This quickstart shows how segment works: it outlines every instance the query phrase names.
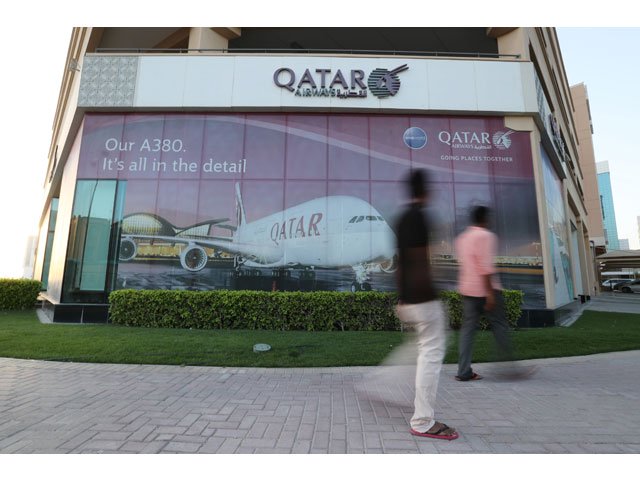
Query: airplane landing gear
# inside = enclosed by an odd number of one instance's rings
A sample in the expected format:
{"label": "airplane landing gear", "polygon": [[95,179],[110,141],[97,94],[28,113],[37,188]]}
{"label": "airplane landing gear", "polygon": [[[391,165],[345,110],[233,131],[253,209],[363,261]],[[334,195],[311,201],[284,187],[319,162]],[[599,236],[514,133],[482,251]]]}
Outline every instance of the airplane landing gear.
{"label": "airplane landing gear", "polygon": [[234,268],[236,272],[239,272],[246,261],[246,259],[245,258],[238,255],[235,255],[233,259],[234,263]]}
{"label": "airplane landing gear", "polygon": [[355,281],[351,283],[351,292],[356,293],[354,292],[363,291],[371,291],[372,287],[371,286],[368,282],[359,283]]}
{"label": "airplane landing gear", "polygon": [[367,281],[369,281],[370,273],[371,268],[367,265],[362,264],[360,265],[355,265],[352,267],[356,275],[356,279],[351,285],[351,292],[364,291],[371,291],[372,289],[371,284]]}

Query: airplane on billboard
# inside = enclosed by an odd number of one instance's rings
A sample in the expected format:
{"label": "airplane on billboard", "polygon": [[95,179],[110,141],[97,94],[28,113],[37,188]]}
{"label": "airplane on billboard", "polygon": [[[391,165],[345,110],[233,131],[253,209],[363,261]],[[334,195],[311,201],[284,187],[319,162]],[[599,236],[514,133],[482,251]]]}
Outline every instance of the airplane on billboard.
{"label": "airplane on billboard", "polygon": [[[216,219],[183,229],[176,229],[166,222],[152,232],[143,232],[138,229],[124,229],[121,236],[120,261],[128,261],[135,258],[137,249],[135,239],[185,244],[180,253],[180,261],[183,268],[190,272],[198,272],[206,266],[209,257],[204,247],[223,251],[235,256],[237,265],[255,268],[288,268],[301,267],[331,269],[350,266],[356,275],[351,287],[352,291],[372,289],[369,280],[370,274],[377,271],[394,272],[396,267],[395,235],[380,213],[366,201],[355,197],[342,195],[321,197],[301,203],[251,222],[247,222],[239,184],[236,185],[237,226],[223,225],[229,219]],[[213,224],[233,231],[231,236],[206,236],[205,233]]]}

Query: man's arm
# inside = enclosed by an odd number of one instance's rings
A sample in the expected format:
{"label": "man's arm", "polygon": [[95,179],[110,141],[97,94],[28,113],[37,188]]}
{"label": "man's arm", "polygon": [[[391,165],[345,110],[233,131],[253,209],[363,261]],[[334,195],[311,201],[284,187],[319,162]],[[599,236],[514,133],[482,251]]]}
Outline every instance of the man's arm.
{"label": "man's arm", "polygon": [[484,305],[485,310],[490,311],[495,307],[495,297],[494,293],[491,279],[491,275],[485,275],[483,278],[485,286],[487,292],[486,296],[485,307]]}
{"label": "man's arm", "polygon": [[485,310],[491,311],[495,306],[495,295],[492,281],[492,277],[495,273],[495,259],[497,247],[496,237],[491,233],[489,233],[481,244],[480,263],[486,295]]}

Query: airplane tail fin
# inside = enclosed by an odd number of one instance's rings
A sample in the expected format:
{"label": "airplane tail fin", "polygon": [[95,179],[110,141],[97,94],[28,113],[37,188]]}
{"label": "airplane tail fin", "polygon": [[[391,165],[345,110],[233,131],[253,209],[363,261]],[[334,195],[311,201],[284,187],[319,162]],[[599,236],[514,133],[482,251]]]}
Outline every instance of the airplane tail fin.
{"label": "airplane tail fin", "polygon": [[235,183],[236,193],[236,200],[237,222],[237,227],[246,223],[245,211],[244,208],[239,183]]}

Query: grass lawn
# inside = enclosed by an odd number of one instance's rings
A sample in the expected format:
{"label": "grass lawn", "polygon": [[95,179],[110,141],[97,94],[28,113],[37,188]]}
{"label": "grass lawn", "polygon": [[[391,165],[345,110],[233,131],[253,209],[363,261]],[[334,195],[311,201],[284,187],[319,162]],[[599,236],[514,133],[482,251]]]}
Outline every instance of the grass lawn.
{"label": "grass lawn", "polygon": [[[108,325],[80,325],[40,324],[34,311],[21,312],[0,312],[0,357],[82,362],[146,364],[196,365],[263,367],[314,367],[375,365],[380,363],[389,352],[407,337],[400,332],[287,332],[267,331],[154,329]],[[586,311],[576,323],[568,328],[560,327],[514,331],[512,336],[518,359],[574,356],[606,352],[640,349],[640,315]],[[493,340],[490,332],[477,332],[474,363],[493,361]],[[455,363],[457,359],[457,332],[450,336],[445,363]],[[273,348],[265,353],[253,353],[252,348],[255,343],[267,343]]]}
{"label": "grass lawn", "polygon": [[[558,327],[523,329],[512,332],[512,339],[517,359],[554,358],[631,350],[640,350],[640,314],[615,313],[586,310],[582,315],[571,327]],[[481,362],[492,361],[494,346],[491,332],[479,332],[477,336],[474,351],[474,362]],[[456,345],[450,345],[444,363],[457,363],[457,335],[456,333],[455,338]]]}

